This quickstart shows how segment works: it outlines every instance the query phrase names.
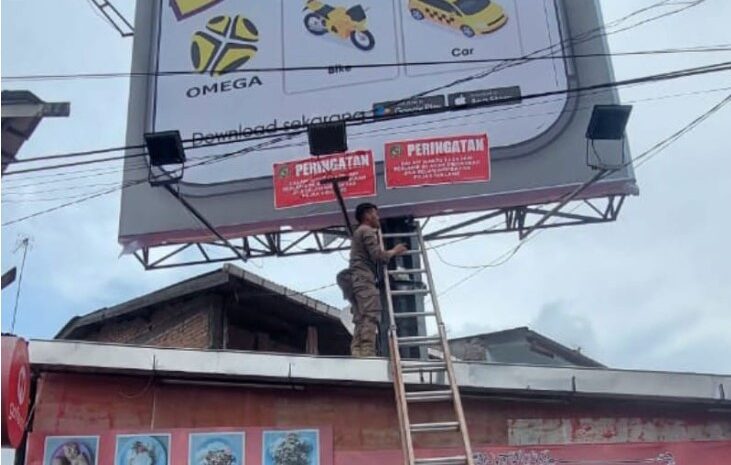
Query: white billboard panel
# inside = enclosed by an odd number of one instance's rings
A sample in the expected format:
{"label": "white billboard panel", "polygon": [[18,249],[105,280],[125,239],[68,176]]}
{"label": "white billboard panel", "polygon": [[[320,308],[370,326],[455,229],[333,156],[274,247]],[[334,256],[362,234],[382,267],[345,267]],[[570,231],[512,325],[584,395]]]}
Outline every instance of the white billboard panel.
{"label": "white billboard panel", "polygon": [[[575,96],[571,88],[613,80],[609,62],[605,57],[573,59],[566,55],[605,53],[606,45],[602,38],[568,44],[572,36],[600,25],[598,6],[589,0],[331,0],[331,4],[314,0],[139,0],[137,10],[133,71],[152,72],[149,79],[134,79],[131,87],[128,143],[138,145],[144,132],[179,129],[187,147],[188,164],[180,191],[214,224],[231,237],[286,228],[310,229],[339,223],[336,204],[324,204],[279,211],[273,207],[272,165],[306,157],[309,152],[305,134],[251,152],[195,166],[222,153],[263,142],[244,140],[280,130],[302,129],[312,122],[349,120],[348,143],[351,150],[371,150],[378,165],[376,201],[385,216],[437,214],[446,211],[468,211],[549,201],[592,175],[584,163],[583,136],[592,104],[617,102],[614,92]],[[487,133],[489,137],[493,171],[490,181],[478,184],[435,186],[385,191],[382,165],[385,144],[403,140]],[[205,239],[210,234],[187,215],[163,189],[141,184],[123,190],[120,241],[147,244]],[[586,192],[590,196],[636,193],[633,174],[628,168]],[[456,109],[463,104],[491,103],[495,106],[378,121],[378,117],[429,109]],[[133,169],[137,162],[128,161],[125,183],[143,179],[147,172]],[[609,150],[602,158],[616,161],[622,150]],[[514,60],[548,48],[530,60]],[[519,99],[549,92],[551,97]]]}

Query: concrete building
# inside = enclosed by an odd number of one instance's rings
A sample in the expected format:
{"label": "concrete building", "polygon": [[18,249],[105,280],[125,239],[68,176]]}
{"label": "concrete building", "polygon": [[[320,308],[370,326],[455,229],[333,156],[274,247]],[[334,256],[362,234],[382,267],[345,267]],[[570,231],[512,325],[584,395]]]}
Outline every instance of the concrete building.
{"label": "concrete building", "polygon": [[466,361],[482,361],[502,363],[524,363],[538,365],[571,366],[595,368],[602,368],[604,365],[588,357],[577,350],[571,349],[526,327],[521,327],[512,329],[490,333],[450,339],[450,347],[453,356]]}
{"label": "concrete building", "polygon": [[[384,358],[356,359],[346,356],[350,335],[340,311],[228,264],[222,268],[110,308],[72,319],[52,341],[32,340],[29,347],[33,377],[31,414],[25,446],[18,450],[17,465],[371,465],[402,464],[398,420],[389,360]],[[610,369],[526,328],[454,340],[453,345],[466,360],[454,363],[477,465],[514,464],[518,465],[591,464],[721,465],[731,456],[731,376]],[[432,433],[415,438],[416,454],[453,455],[459,445],[454,434]],[[435,422],[448,416],[452,406],[445,402],[421,404],[413,410],[413,423]],[[405,380],[413,389],[445,389],[444,372],[407,373]],[[64,454],[79,450],[86,462],[64,463]]]}
{"label": "concrete building", "polygon": [[[168,462],[155,465],[194,463],[190,446],[198,434],[243,435],[246,443],[241,463],[276,465],[304,464],[393,465],[401,463],[399,431],[388,360],[232,351],[138,347],[84,342],[35,340],[30,342],[30,359],[37,381],[25,464],[48,465],[49,443],[87,441],[102,465],[126,465],[117,452],[131,433],[147,441],[163,441]],[[731,401],[725,396],[731,389],[730,376],[614,370],[602,368],[535,366],[460,361],[455,366],[474,449],[480,465],[502,463],[532,464],[643,463],[670,465],[720,465],[731,456]],[[310,438],[318,452],[301,462],[276,461],[272,457],[271,435]],[[423,435],[416,440],[417,454],[432,449],[448,456],[455,436]],[[449,405],[425,403],[413,421],[434,421],[446,414]],[[443,379],[415,373],[405,380],[429,390],[443,385]]]}

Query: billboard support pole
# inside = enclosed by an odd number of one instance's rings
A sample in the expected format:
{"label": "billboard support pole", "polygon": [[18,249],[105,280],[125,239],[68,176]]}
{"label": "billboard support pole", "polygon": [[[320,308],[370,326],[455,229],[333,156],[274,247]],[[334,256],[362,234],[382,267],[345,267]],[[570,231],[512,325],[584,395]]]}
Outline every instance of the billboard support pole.
{"label": "billboard support pole", "polygon": [[343,176],[341,177],[324,179],[319,182],[322,184],[326,184],[328,183],[332,184],[333,189],[345,221],[346,229],[349,237],[352,237],[353,231],[352,225],[350,219],[348,215],[347,210],[342,193],[340,189],[339,183],[347,181],[350,178],[347,176]]}
{"label": "billboard support pole", "polygon": [[221,234],[214,227],[199,211],[174,189],[169,185],[164,185],[164,188],[174,197],[199,221],[213,234],[220,240],[240,259],[245,262],[247,261],[247,257],[243,254]]}
{"label": "billboard support pole", "polygon": [[519,230],[519,239],[523,240],[534,231],[539,228],[550,218],[555,214],[569,202],[577,197],[582,192],[590,186],[609,174],[615,170],[604,169],[600,169],[594,176],[564,197],[556,206],[546,213],[534,224],[526,231]]}
{"label": "billboard support pole", "polygon": [[[421,246],[413,235],[418,230],[414,219],[410,217],[388,218],[382,221],[381,231],[384,238],[384,247],[389,249],[395,246],[397,242],[404,242],[412,252]],[[416,313],[425,311],[424,306],[425,296],[421,294],[408,294],[404,295],[393,296],[393,313]],[[398,336],[426,336],[426,324],[423,318],[400,318]],[[404,269],[419,269],[423,267],[419,254],[409,253],[393,259],[386,268],[391,270]],[[383,279],[391,279],[392,275],[391,290],[409,290],[423,287],[422,277],[418,274],[412,279],[399,278],[398,274],[394,275],[384,272]],[[379,329],[379,345],[384,350],[389,349],[388,338],[388,331],[390,319],[387,313],[387,305],[383,305],[384,311]],[[428,351],[426,346],[408,347],[400,349],[401,357],[415,359],[427,359]],[[381,299],[386,300],[385,289],[381,289]],[[389,234],[398,235],[398,238],[388,236]]]}

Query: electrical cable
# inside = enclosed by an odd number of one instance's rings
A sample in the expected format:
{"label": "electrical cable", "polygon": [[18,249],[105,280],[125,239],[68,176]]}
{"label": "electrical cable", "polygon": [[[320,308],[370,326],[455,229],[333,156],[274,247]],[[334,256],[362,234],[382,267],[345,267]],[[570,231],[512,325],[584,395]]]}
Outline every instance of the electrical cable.
{"label": "electrical cable", "polygon": [[[605,89],[615,88],[652,82],[659,82],[712,73],[731,71],[731,61],[698,67],[685,69],[619,81],[615,81],[569,89],[536,93],[523,96],[506,98],[499,103],[503,105],[554,96],[578,94],[584,92]],[[460,112],[492,106],[495,106],[495,102],[477,102],[454,107],[434,108],[399,114],[372,117],[358,121],[351,122],[350,126],[358,126],[408,118],[413,118],[451,112]],[[127,158],[126,156],[112,157],[96,160],[89,160],[6,172],[5,176],[41,171],[45,171],[94,163],[112,161]],[[221,142],[209,145],[221,145],[225,143],[238,143],[275,137],[273,133],[230,141]],[[306,129],[290,130],[283,133],[293,136],[305,133]],[[280,128],[276,130],[268,130],[262,131],[274,133],[282,132]],[[132,156],[143,156],[146,154],[142,153]],[[32,158],[24,161],[34,161]]]}
{"label": "electrical cable", "polygon": [[[122,172],[129,172],[147,169],[147,163],[140,163],[140,167],[116,168],[105,168],[107,167],[71,171],[33,176],[5,179],[2,185],[4,194],[31,195],[60,191],[64,188],[27,192],[20,192],[26,187],[33,187],[51,184],[61,184],[66,182],[112,175]],[[434,120],[427,123],[410,123],[391,127],[386,130],[378,129],[352,133],[351,137],[356,138],[372,134],[402,134],[398,130],[441,123],[454,120],[461,120],[465,117],[459,115],[455,115]],[[681,93],[669,94],[641,99],[627,100],[626,104],[633,104],[679,97],[700,95],[715,92],[731,90],[731,87],[722,87]],[[491,121],[501,121],[509,119],[518,119],[534,116],[551,115],[561,113],[558,111],[550,111],[541,113],[534,113],[530,115],[522,115],[499,119],[494,119]],[[262,149],[265,150],[277,150],[297,146],[304,146],[307,142],[297,142],[288,144],[282,144]],[[509,108],[496,108],[479,112],[469,116],[474,117],[510,110]],[[559,99],[529,103],[523,106],[535,106],[553,102]],[[38,182],[27,182],[23,184],[13,184],[14,181],[29,181],[39,179],[45,180]],[[576,107],[576,110],[590,109],[590,106]],[[594,91],[593,95],[609,91],[605,90]],[[70,176],[70,174],[93,173],[79,176]],[[68,187],[70,191],[76,189],[77,185]],[[441,124],[440,128],[452,127]]]}
{"label": "electrical cable", "polygon": [[[4,227],[24,221],[35,217],[90,200],[136,185],[149,182],[149,179],[140,179],[140,180],[128,182],[116,187],[97,192],[85,197],[32,213],[23,217],[8,221],[3,222],[0,226]],[[277,143],[292,137],[293,136],[282,136],[276,139],[258,144],[258,145],[210,157],[188,167],[190,168],[205,165],[217,160],[233,156],[249,153],[253,151],[259,150],[261,146],[265,146],[269,144]]]}
{"label": "electrical cable", "polygon": [[[377,69],[381,68],[453,65],[468,65],[510,62],[525,62],[547,60],[637,56],[662,55],[693,53],[721,53],[731,51],[731,44],[716,44],[718,45],[636,51],[600,53],[548,55],[533,57],[520,57],[450,60],[410,62],[400,62],[339,65],[352,69]],[[104,72],[57,74],[19,75],[13,75],[2,78],[7,81],[29,81],[62,80],[124,78],[147,77],[168,77],[197,75],[201,73],[194,70],[179,70],[177,71],[142,72]],[[333,65],[314,65],[310,66],[249,68],[227,72],[226,75],[274,72],[282,72],[321,71],[330,69]]]}
{"label": "electrical cable", "polygon": [[[16,296],[12,316],[10,332],[14,333],[16,323],[19,300],[21,293],[23,273],[27,255],[28,250],[30,245],[28,236],[26,237],[20,242],[24,249],[22,261],[21,266],[19,273],[18,281],[16,291]],[[15,249],[17,250],[20,246]]]}
{"label": "electrical cable", "polygon": [[[660,153],[693,129],[705,121],[731,101],[731,93],[721,101],[682,128],[651,147],[636,158],[635,161],[642,160],[648,160]],[[454,283],[438,295],[441,296],[449,292],[486,269],[500,266],[506,263],[513,257],[514,257],[523,245],[542,232],[546,231],[546,229],[542,229],[535,232],[533,235],[521,240],[518,244],[490,262],[484,265],[470,266],[454,265],[444,261],[442,262],[450,266],[463,269],[474,269],[474,271],[464,278]],[[573,209],[569,211],[572,212],[581,207],[581,203]],[[440,256],[437,251],[437,256]]]}
{"label": "electrical cable", "polygon": [[[570,37],[560,42],[532,52],[524,57],[524,59],[545,51],[549,51],[557,47],[562,46],[568,43],[573,44],[581,43],[602,36],[606,36],[631,29],[639,25],[634,25],[628,26],[620,31],[612,31],[606,32],[608,28],[616,26],[633,17],[650,10],[670,4],[668,0],[663,0],[652,5],[637,10],[607,24],[601,25],[580,34],[575,37]],[[141,149],[146,147],[143,145],[137,145],[133,146],[129,146],[59,155],[55,156],[41,157],[36,158],[35,160],[55,158],[60,158],[66,156],[76,156],[105,153],[130,149]],[[486,72],[459,79],[439,88],[448,88],[460,83],[486,76],[500,70],[500,65],[499,65]],[[653,17],[645,20],[645,22],[654,21],[681,12],[705,2],[707,0],[696,0],[682,8]],[[409,100],[413,98],[433,92],[436,89],[431,89],[401,100],[399,102]],[[127,155],[130,156],[145,156],[142,154]],[[512,67],[516,65],[508,63],[508,67]],[[227,142],[229,143],[238,142],[238,141]],[[522,64],[523,60],[517,63]]]}

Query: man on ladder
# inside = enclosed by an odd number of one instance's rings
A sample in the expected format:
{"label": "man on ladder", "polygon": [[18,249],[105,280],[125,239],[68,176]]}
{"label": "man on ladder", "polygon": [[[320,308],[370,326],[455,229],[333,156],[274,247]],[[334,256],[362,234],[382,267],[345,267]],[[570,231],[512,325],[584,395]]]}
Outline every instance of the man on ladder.
{"label": "man on ladder", "polygon": [[381,246],[378,234],[380,223],[377,206],[371,203],[362,203],[357,206],[355,214],[358,224],[351,241],[349,268],[340,272],[337,279],[345,297],[351,303],[354,326],[354,333],[351,345],[351,354],[356,357],[376,357],[376,340],[382,312],[381,295],[379,288],[382,267],[394,257],[404,253],[408,250],[405,244],[399,244],[389,250],[384,250]]}
{"label": "man on ladder", "polygon": [[[360,204],[355,211],[359,225],[352,238],[350,268],[338,274],[338,282],[353,305],[355,328],[352,350],[354,356],[375,356],[376,335],[382,306],[376,278],[382,274],[384,294],[389,323],[388,340],[404,461],[404,465],[474,465],[470,439],[454,368],[445,325],[442,319],[429,263],[427,251],[420,225],[416,223],[405,231],[396,231],[379,234],[379,220],[377,208],[371,204]],[[444,455],[450,453],[433,450],[419,453],[414,449],[414,434],[457,433],[462,446],[460,455]],[[431,312],[418,308],[408,311],[395,312],[394,297],[429,295],[432,306]],[[407,335],[399,325],[407,319],[431,319],[436,323],[437,333],[433,335]],[[451,415],[442,410],[438,419],[427,413],[428,422],[414,422],[416,409],[433,403],[449,403],[453,407]],[[408,347],[431,347],[439,347],[442,356],[436,359],[402,358],[400,349]],[[417,257],[408,268],[380,271],[394,256],[404,254]],[[403,288],[394,287],[388,277],[405,275],[416,276],[423,275],[426,279],[426,286],[421,286],[422,279],[413,280],[414,285]],[[411,238],[415,248],[411,250],[402,244],[385,251],[383,239]],[[435,382],[430,374],[444,373]],[[404,378],[407,374],[417,374],[408,381]]]}

